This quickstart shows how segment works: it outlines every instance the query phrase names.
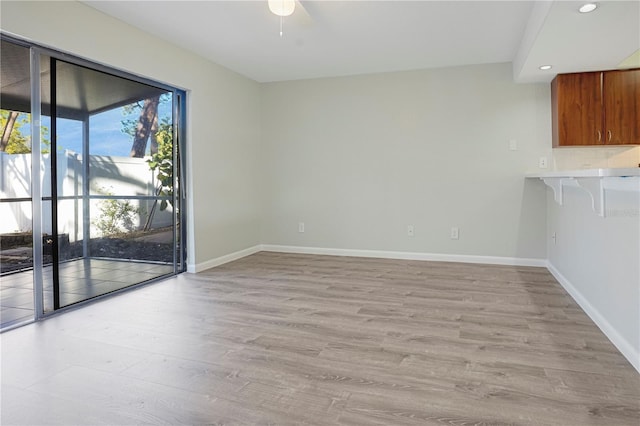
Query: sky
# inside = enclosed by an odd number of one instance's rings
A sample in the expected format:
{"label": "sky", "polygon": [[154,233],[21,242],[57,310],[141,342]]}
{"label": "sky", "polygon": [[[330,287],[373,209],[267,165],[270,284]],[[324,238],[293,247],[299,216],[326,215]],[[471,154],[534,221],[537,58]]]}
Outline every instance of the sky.
{"label": "sky", "polygon": [[[90,127],[89,139],[90,143],[90,154],[96,155],[117,156],[128,156],[132,143],[132,138],[121,131],[121,125],[120,121],[124,118],[119,108],[114,110],[92,116],[89,121]],[[57,142],[59,149],[68,150],[78,153],[82,153],[82,122],[68,119],[58,119],[57,128],[58,137]],[[42,120],[42,124],[50,128],[50,120],[47,116],[47,120]]]}
{"label": "sky", "polygon": [[[90,155],[119,156],[128,156],[132,145],[132,137],[122,131],[121,119],[130,118],[124,115],[121,108],[119,108],[91,116],[89,122],[89,127]],[[58,137],[57,142],[59,149],[68,150],[78,153],[82,153],[82,122],[68,119],[58,119],[57,128]],[[42,120],[42,124],[50,128],[50,120],[47,116],[47,120]]]}
{"label": "sky", "polygon": [[[137,120],[139,113],[125,115],[121,107],[116,109],[97,114],[90,117],[89,124],[89,154],[107,156],[129,156],[133,141],[132,137],[122,131],[122,120],[127,119]],[[57,142],[59,150],[70,150],[82,154],[82,122],[73,120],[59,118],[57,122]],[[171,117],[171,101],[159,104],[159,118],[166,117]],[[51,125],[50,117],[43,117],[41,121],[42,125],[50,129]],[[23,133],[28,133],[27,129],[22,129]]]}

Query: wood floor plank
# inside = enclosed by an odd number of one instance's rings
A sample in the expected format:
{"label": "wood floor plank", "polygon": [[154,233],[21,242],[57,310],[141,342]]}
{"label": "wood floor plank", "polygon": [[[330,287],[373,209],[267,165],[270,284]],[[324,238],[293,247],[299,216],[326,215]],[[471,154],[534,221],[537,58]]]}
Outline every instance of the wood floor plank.
{"label": "wood floor plank", "polygon": [[361,425],[638,425],[640,417],[640,376],[545,268],[272,253],[262,252],[198,274],[185,274],[2,334],[2,409],[0,421],[3,425],[54,424]]}

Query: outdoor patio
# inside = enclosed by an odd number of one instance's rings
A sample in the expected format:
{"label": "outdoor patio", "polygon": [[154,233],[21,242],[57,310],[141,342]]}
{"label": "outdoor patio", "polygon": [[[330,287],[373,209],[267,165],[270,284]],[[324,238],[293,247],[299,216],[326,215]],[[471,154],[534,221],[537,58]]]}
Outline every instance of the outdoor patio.
{"label": "outdoor patio", "polygon": [[[173,266],[164,264],[100,259],[79,259],[60,264],[60,306],[66,306],[93,297],[99,296],[117,290],[173,272]],[[19,323],[29,321],[34,318],[33,271],[29,270],[1,276],[0,281],[0,328],[10,327]],[[44,298],[45,311],[53,311],[52,266],[46,266],[43,270]]]}

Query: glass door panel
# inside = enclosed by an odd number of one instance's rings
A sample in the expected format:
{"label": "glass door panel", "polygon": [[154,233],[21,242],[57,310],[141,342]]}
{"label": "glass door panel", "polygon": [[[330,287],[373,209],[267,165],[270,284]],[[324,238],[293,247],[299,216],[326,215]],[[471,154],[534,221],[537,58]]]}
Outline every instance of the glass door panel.
{"label": "glass door panel", "polygon": [[0,47],[1,88],[0,93],[0,275],[0,326],[4,328],[34,318],[33,268],[33,207],[31,185],[32,171],[31,122],[31,107],[30,53],[29,48],[3,40]]}
{"label": "glass door panel", "polygon": [[173,92],[59,60],[53,60],[51,69],[55,80],[51,94],[52,104],[51,111],[57,119],[51,125],[55,132],[51,146],[57,157],[57,174],[56,201],[57,268],[58,294],[61,307],[108,293],[175,272],[176,220],[174,209],[174,165]]}

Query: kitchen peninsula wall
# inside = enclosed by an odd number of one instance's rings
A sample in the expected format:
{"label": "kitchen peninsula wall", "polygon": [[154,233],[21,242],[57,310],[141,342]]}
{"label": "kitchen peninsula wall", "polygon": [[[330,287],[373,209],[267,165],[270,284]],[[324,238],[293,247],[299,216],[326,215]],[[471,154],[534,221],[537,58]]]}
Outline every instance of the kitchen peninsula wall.
{"label": "kitchen peninsula wall", "polygon": [[[582,188],[569,186],[564,189],[562,206],[555,202],[553,191],[547,190],[547,260],[549,270],[636,369],[640,372],[640,266],[638,262],[640,255],[640,187],[635,191],[606,190],[608,215],[603,218],[593,211],[591,196]],[[612,168],[637,168],[640,161],[640,146],[615,146],[611,147],[565,147],[552,149],[549,171]]]}

